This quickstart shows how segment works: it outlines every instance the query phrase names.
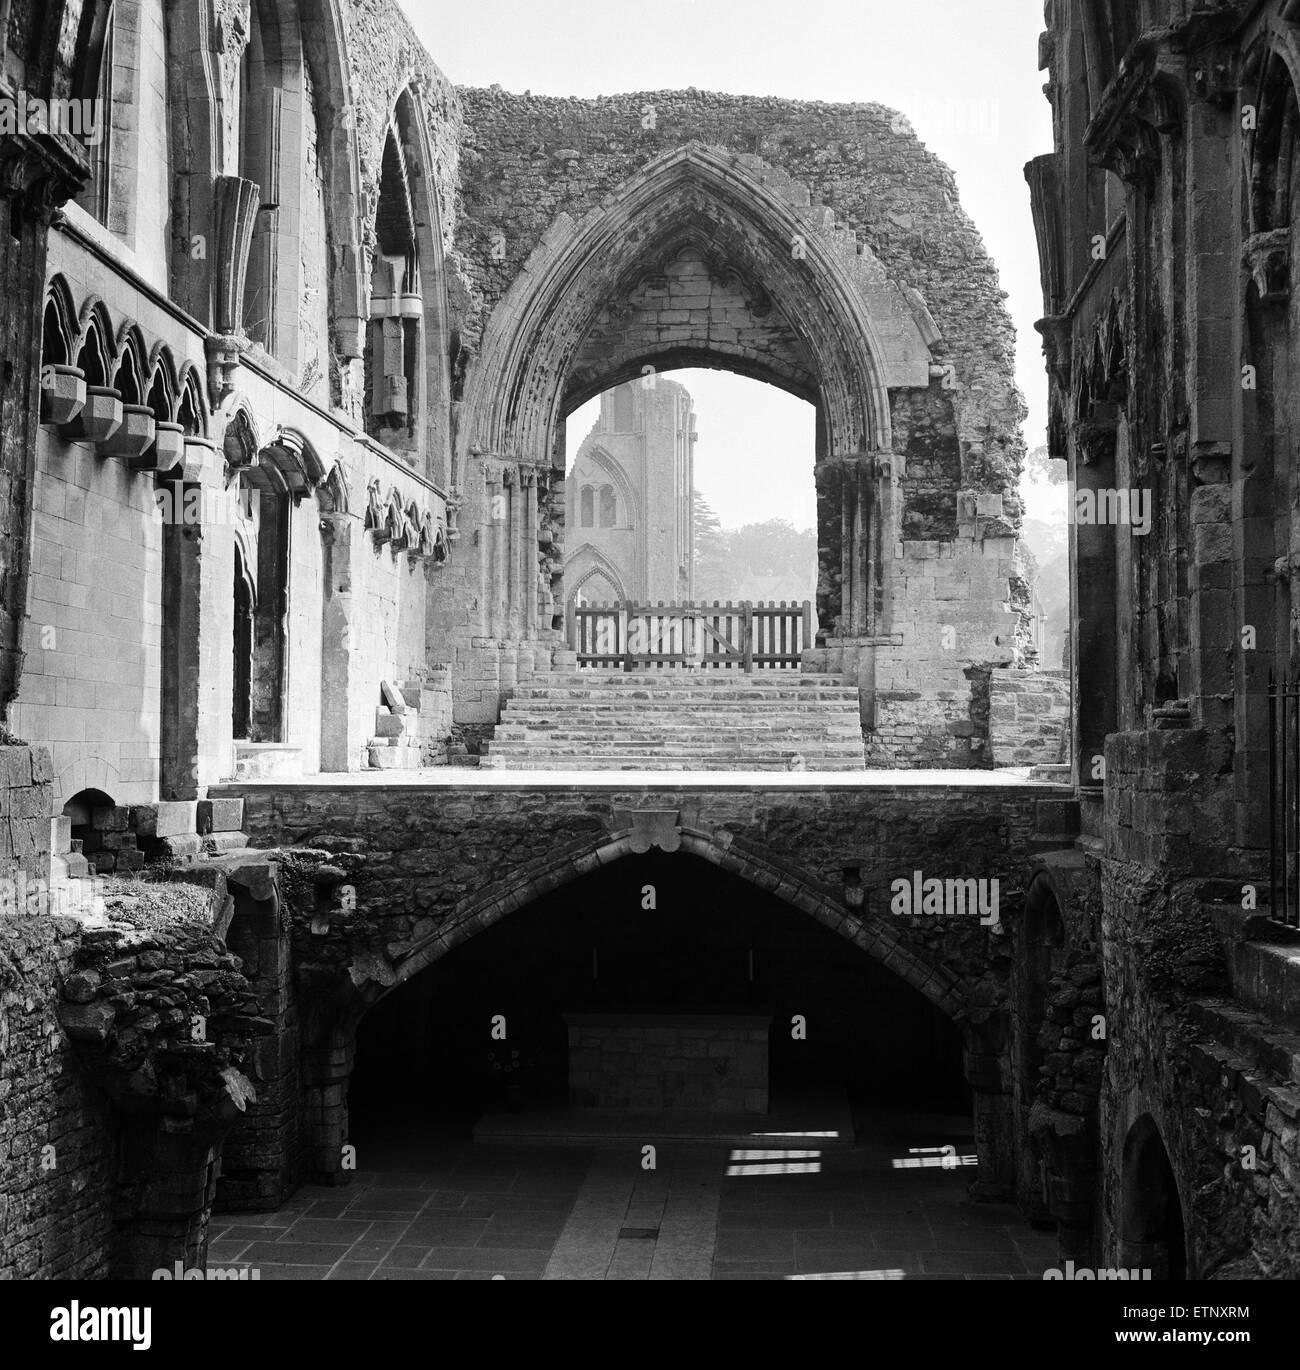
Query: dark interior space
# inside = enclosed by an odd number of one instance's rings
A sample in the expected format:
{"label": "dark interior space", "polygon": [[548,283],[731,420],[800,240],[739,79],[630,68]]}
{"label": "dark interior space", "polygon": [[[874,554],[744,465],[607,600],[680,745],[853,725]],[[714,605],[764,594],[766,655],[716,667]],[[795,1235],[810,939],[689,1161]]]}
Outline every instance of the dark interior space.
{"label": "dark interior space", "polygon": [[[784,903],[699,858],[655,852],[624,860],[555,891],[491,927],[386,997],[361,1023],[350,1091],[350,1116],[354,1137],[386,1124],[420,1120],[466,1126],[486,1109],[563,1102],[567,1089],[567,1011],[771,1014],[770,1079],[773,1103],[798,1093],[844,1087],[856,1108],[905,1107],[934,1112],[968,1112],[971,1100],[962,1075],[960,1034],[923,996],[845,940]],[[806,1040],[793,1039],[793,1015],[806,1019]],[[493,1019],[505,1018],[505,1041],[492,1038]]]}

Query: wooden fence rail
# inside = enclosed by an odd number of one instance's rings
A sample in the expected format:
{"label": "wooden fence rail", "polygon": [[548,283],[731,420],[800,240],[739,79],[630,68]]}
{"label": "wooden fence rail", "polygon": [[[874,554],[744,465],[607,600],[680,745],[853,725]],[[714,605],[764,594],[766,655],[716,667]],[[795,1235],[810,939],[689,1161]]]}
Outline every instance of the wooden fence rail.
{"label": "wooden fence rail", "polygon": [[581,667],[632,670],[640,668],[663,669],[708,668],[751,672],[757,669],[799,669],[804,649],[813,646],[811,601],[782,603],[638,604],[632,602],[578,605],[572,608],[569,639]]}

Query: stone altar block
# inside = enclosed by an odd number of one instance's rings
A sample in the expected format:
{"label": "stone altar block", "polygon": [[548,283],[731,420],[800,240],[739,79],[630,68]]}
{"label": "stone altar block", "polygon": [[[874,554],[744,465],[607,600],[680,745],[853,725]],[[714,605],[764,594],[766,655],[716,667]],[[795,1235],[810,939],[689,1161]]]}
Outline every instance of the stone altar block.
{"label": "stone altar block", "polygon": [[569,1101],[572,1106],[639,1111],[677,1110],[722,1113],[767,1113],[768,1107],[769,1066],[768,1033],[772,1017],[722,1014],[615,1013],[566,1013],[569,1037]]}

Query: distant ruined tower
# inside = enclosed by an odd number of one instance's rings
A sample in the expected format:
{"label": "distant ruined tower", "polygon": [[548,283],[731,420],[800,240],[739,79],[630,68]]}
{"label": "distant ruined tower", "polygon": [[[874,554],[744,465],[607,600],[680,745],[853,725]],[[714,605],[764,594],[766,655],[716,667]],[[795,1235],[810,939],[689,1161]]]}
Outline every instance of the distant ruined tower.
{"label": "distant ruined tower", "polygon": [[693,592],[693,479],[695,431],[693,401],[683,385],[655,376],[625,383],[602,393],[600,418],[582,443],[566,482],[566,522],[569,550],[562,569],[566,613],[578,602],[597,603],[618,600],[689,602]]}

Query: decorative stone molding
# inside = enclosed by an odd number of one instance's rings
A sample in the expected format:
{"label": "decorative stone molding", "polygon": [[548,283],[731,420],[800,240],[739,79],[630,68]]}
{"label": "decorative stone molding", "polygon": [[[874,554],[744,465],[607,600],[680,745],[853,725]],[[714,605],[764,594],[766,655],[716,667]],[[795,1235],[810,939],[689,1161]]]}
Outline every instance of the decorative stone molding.
{"label": "decorative stone molding", "polygon": [[84,372],[80,368],[57,364],[50,364],[42,367],[40,413],[41,422],[60,426],[72,423],[82,411],[87,395]]}
{"label": "decorative stone molding", "polygon": [[1089,420],[1076,424],[1075,439],[1080,462],[1086,466],[1096,466],[1113,459],[1115,454],[1118,428],[1116,422]]}
{"label": "decorative stone molding", "polygon": [[628,844],[632,853],[643,854],[655,847],[669,854],[680,849],[682,831],[679,812],[675,809],[639,809],[628,811],[613,811],[612,822],[616,829],[629,832]]}
{"label": "decorative stone molding", "polygon": [[464,502],[464,497],[457,488],[453,487],[447,498],[446,504],[447,516],[447,537],[449,542],[453,544],[460,540],[461,534],[458,524],[459,514]]}
{"label": "decorative stone molding", "polygon": [[205,339],[205,349],[208,361],[208,379],[209,391],[215,403],[219,406],[235,389],[235,375],[242,353],[248,348],[248,339],[232,334],[214,334]]}
{"label": "decorative stone molding", "polygon": [[80,159],[84,154],[64,140],[48,136],[39,139],[27,133],[6,135],[0,150],[0,194],[17,200],[20,214],[33,218],[43,227],[50,226],[62,206],[78,192],[88,176],[88,165]]}
{"label": "decorative stone molding", "polygon": [[1060,385],[1062,389],[1069,391],[1072,358],[1071,319],[1064,315],[1048,315],[1035,322],[1035,328],[1042,336],[1042,347],[1049,376]]}
{"label": "decorative stone molding", "polygon": [[1179,130],[1182,122],[1178,98],[1158,69],[1156,45],[1145,38],[1133,46],[1084,133],[1084,143],[1094,164],[1114,172],[1130,185],[1150,184],[1161,165],[1161,139]]}
{"label": "decorative stone molding", "polygon": [[122,405],[122,422],[111,436],[100,445],[100,451],[104,455],[131,461],[137,458],[154,443],[156,432],[156,422],[152,412],[147,405],[127,403]]}
{"label": "decorative stone molding", "polygon": [[1251,235],[1243,244],[1242,262],[1251,275],[1262,304],[1284,304],[1289,300],[1291,291],[1290,266],[1292,230],[1289,226]]}
{"label": "decorative stone molding", "polygon": [[103,386],[87,386],[84,405],[62,435],[73,441],[88,441],[97,445],[105,443],[117,430],[122,423],[123,409],[119,393],[114,389]]}
{"label": "decorative stone molding", "polygon": [[211,255],[213,265],[215,316],[215,328],[218,333],[243,335],[243,302],[248,265],[256,218],[261,201],[261,188],[254,182],[235,176],[217,176],[214,183],[214,238]]}
{"label": "decorative stone molding", "polygon": [[158,420],[155,425],[155,436],[152,446],[135,459],[129,459],[127,464],[134,470],[168,470],[183,458],[185,447],[185,435],[180,424]]}

